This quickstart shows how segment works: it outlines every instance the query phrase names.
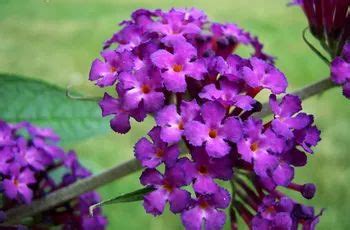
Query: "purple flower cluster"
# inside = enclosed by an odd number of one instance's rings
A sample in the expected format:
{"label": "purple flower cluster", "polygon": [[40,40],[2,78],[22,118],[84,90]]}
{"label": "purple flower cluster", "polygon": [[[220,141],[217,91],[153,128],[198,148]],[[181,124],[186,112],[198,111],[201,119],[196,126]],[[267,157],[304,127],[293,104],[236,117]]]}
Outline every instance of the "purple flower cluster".
{"label": "purple flower cluster", "polygon": [[334,83],[342,86],[343,88],[343,95],[348,98],[350,99],[350,40],[344,47],[341,56],[336,57],[331,64],[331,78]]}
{"label": "purple flower cluster", "polygon": [[[90,172],[79,163],[75,153],[71,151],[67,153],[61,148],[56,145],[59,138],[51,129],[37,127],[27,122],[23,122],[16,124],[10,124],[0,120],[0,166],[2,203],[1,210],[2,213],[9,209],[21,204],[30,204],[32,200],[41,198],[56,190],[66,186],[80,179],[90,176]],[[88,210],[89,206],[101,200],[96,192],[90,192],[79,197],[75,201],[69,202],[61,206],[45,212],[35,217],[28,227],[32,228],[48,226],[61,226],[65,229],[104,229],[107,223],[100,210],[98,211],[96,216],[90,218]],[[5,221],[6,217],[1,220]]]}
{"label": "purple flower cluster", "polygon": [[301,6],[309,22],[310,29],[313,35],[320,40],[321,43],[331,55],[333,57],[339,55],[341,51],[343,46],[350,37],[350,1],[346,0],[293,0],[290,4],[296,4]]}
{"label": "purple flower cluster", "polygon": [[[273,227],[277,220],[269,220],[270,216],[264,214],[264,207],[268,205],[272,207],[276,206],[276,217],[281,211],[291,224],[289,229],[296,229],[299,223],[305,225],[305,221],[316,223],[317,216],[313,215],[296,217],[296,212],[277,208],[286,198],[277,188],[281,186],[298,192],[307,199],[313,198],[316,187],[312,184],[299,185],[293,182],[295,167],[305,166],[307,159],[307,153],[312,153],[312,148],[320,139],[320,132],[313,124],[313,117],[302,112],[301,101],[297,96],[286,94],[279,101],[276,95],[285,93],[288,84],[285,75],[273,65],[273,59],[262,52],[262,45],[257,39],[234,24],[223,24],[210,22],[202,11],[195,9],[172,9],[167,12],[159,10],[150,11],[141,9],[134,12],[130,21],[121,22],[122,29],[106,42],[102,54],[104,61],[97,59],[93,61],[90,73],[90,80],[95,81],[98,86],[114,86],[119,97],[115,98],[106,93],[100,104],[104,116],[113,115],[111,126],[116,132],[125,133],[130,130],[130,116],[140,122],[149,114],[153,116],[156,124],[148,134],[149,138],[143,137],[135,144],[135,156],[145,169],[140,178],[142,184],[155,189],[144,196],[144,207],[147,213],[158,215],[162,214],[168,202],[173,213],[180,213],[185,229],[221,229],[226,221],[225,209],[230,206],[230,211],[239,213],[249,226],[254,226],[257,221],[263,222],[265,226]],[[270,93],[270,106],[274,115],[272,120],[266,122],[254,115],[261,110],[261,103],[255,98],[262,90]],[[255,51],[250,57],[245,58],[233,53],[238,45],[250,45]],[[230,181],[234,189],[231,195],[218,181]],[[268,204],[265,198],[269,195],[275,195],[275,199]],[[241,187],[247,194],[235,193],[236,187]],[[301,205],[291,201],[292,209]]]}

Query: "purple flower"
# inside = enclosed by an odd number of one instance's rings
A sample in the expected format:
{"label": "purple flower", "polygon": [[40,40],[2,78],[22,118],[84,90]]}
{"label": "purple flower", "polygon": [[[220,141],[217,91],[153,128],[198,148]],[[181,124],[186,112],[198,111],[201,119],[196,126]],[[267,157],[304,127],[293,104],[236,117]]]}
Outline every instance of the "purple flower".
{"label": "purple flower", "polygon": [[203,79],[203,75],[206,71],[204,64],[199,60],[193,61],[197,54],[195,47],[188,43],[181,40],[176,40],[172,42],[174,50],[173,54],[163,49],[157,51],[151,55],[151,60],[158,68],[162,70],[161,75],[163,79],[165,87],[170,91],[175,92],[184,92],[186,89],[186,76],[199,80]]}
{"label": "purple flower", "polygon": [[254,163],[254,171],[260,176],[264,177],[268,177],[267,171],[277,166],[278,162],[277,157],[269,153],[273,153],[277,154],[282,152],[285,147],[285,141],[279,138],[270,130],[263,132],[263,128],[261,120],[257,120],[250,118],[244,123],[243,132],[243,137],[237,144],[237,149],[243,160],[250,163]]}
{"label": "purple flower", "polygon": [[98,59],[95,59],[92,64],[89,76],[89,80],[96,81],[96,84],[101,87],[110,86],[114,84],[117,79],[119,74],[124,71],[131,71],[133,67],[133,57],[131,53],[127,51],[122,52],[118,52],[106,50],[101,53],[101,55],[104,59],[104,62]]}
{"label": "purple flower", "polygon": [[11,138],[13,138],[12,134],[12,130],[7,123],[1,120],[0,121],[0,147],[7,145],[10,145],[15,143],[15,141]]}
{"label": "purple flower", "polygon": [[343,56],[337,57],[332,61],[331,66],[331,78],[334,83],[343,86],[343,95],[348,98],[350,99],[350,42],[348,42],[344,47],[344,49],[342,55]]}
{"label": "purple flower", "polygon": [[12,161],[14,157],[14,155],[12,149],[10,147],[0,148],[0,173],[5,174],[3,175],[8,175],[10,169],[12,165],[11,159]]}
{"label": "purple flower", "polygon": [[305,151],[309,153],[313,153],[311,147],[316,146],[319,141],[321,140],[320,136],[320,132],[317,128],[316,126],[310,126],[306,128],[301,130],[296,130],[295,129],[294,134],[296,141],[296,143],[302,147]]}
{"label": "purple flower", "polygon": [[193,203],[189,209],[182,212],[181,217],[182,221],[184,225],[187,230],[199,230],[203,229],[202,227],[203,225],[205,230],[222,229],[223,225],[225,224],[226,218],[225,212],[221,210],[227,208],[230,203],[230,194],[225,189],[221,188],[215,193],[208,195],[200,195],[197,199],[193,201]]}
{"label": "purple flower", "polygon": [[188,101],[182,101],[180,108],[180,115],[177,111],[175,105],[170,105],[165,107],[157,113],[156,118],[156,123],[161,127],[161,131],[160,136],[162,140],[168,143],[172,143],[180,141],[182,135],[186,124],[196,118],[199,114],[200,109],[199,106],[195,100],[187,102]]}
{"label": "purple flower", "polygon": [[275,133],[289,139],[293,137],[293,130],[300,130],[308,126],[313,123],[313,116],[309,115],[305,113],[297,113],[302,109],[301,105],[301,101],[298,96],[291,95],[287,94],[282,99],[279,104],[275,95],[270,95],[270,106],[274,114],[274,119],[271,124],[273,129]]}
{"label": "purple flower", "polygon": [[11,168],[11,178],[7,179],[5,179],[2,183],[5,195],[9,198],[12,199],[22,200],[27,204],[31,202],[33,196],[33,192],[29,187],[30,184],[32,184],[36,182],[34,175],[34,173],[29,169],[25,169],[24,171],[20,171],[20,169],[18,165],[13,165]]}
{"label": "purple flower", "polygon": [[209,156],[216,157],[220,157],[224,156],[228,154],[231,148],[227,142],[228,141],[232,142],[236,142],[240,139],[241,135],[241,124],[239,120],[233,117],[227,118],[225,120],[226,111],[223,106],[216,102],[207,102],[202,106],[201,111],[201,116],[204,121],[191,121],[186,124],[184,134],[189,143],[195,146],[201,146],[204,142],[205,148]]}
{"label": "purple flower", "polygon": [[251,97],[247,95],[242,95],[240,94],[242,90],[242,85],[235,82],[232,82],[226,79],[222,79],[220,82],[220,89],[216,89],[218,88],[214,84],[210,84],[204,87],[202,91],[199,95],[202,98],[213,101],[219,101],[224,107],[235,106],[244,110],[251,110],[256,101]]}
{"label": "purple flower", "polygon": [[195,192],[202,194],[211,194],[216,192],[220,187],[215,183],[214,179],[229,180],[233,175],[233,162],[231,158],[227,155],[221,158],[212,158],[205,152],[204,148],[196,148],[191,151],[191,154],[193,159],[193,163],[187,166],[187,171],[191,173],[191,174],[195,180],[193,185]]}
{"label": "purple flower", "polygon": [[275,197],[271,196],[266,196],[263,200],[259,207],[257,215],[253,218],[252,223],[252,229],[256,230],[261,229],[293,229],[295,225],[292,214],[293,208],[295,204],[292,200],[286,197],[282,197],[280,201],[275,201]]}
{"label": "purple flower", "polygon": [[178,213],[184,210],[188,205],[190,201],[190,193],[187,191],[179,188],[187,184],[190,182],[186,172],[184,170],[183,163],[186,162],[181,161],[174,166],[166,168],[164,175],[155,169],[146,169],[142,174],[140,178],[141,183],[148,186],[152,186],[156,189],[154,191],[144,196],[144,205],[146,212],[154,215],[154,216],[162,214],[167,201],[170,205],[170,210],[175,213]]}
{"label": "purple flower", "polygon": [[127,133],[130,129],[130,117],[132,117],[136,120],[138,121],[142,121],[145,117],[146,116],[144,111],[142,111],[142,108],[137,108],[133,110],[127,110],[123,108],[123,104],[120,99],[118,99],[114,98],[107,93],[105,93],[103,98],[99,103],[100,106],[102,110],[102,114],[103,116],[114,115],[114,118],[110,121],[110,125],[113,130],[119,133]]}
{"label": "purple flower", "polygon": [[135,148],[135,156],[141,163],[143,167],[151,168],[155,168],[163,162],[168,166],[173,166],[176,161],[179,155],[179,149],[177,144],[173,145],[169,145],[163,141],[162,141],[160,137],[161,129],[160,127],[155,127],[147,134],[152,138],[153,143],[146,139],[147,138],[142,138],[136,143]]}
{"label": "purple flower", "polygon": [[212,30],[214,35],[219,37],[222,36],[231,37],[235,39],[235,41],[240,43],[247,44],[249,43],[249,38],[244,30],[240,28],[235,24],[230,23],[222,24],[217,23],[213,23],[211,27],[211,31]]}
{"label": "purple flower", "polygon": [[254,57],[250,59],[250,66],[243,67],[242,72],[243,78],[250,87],[255,88],[265,88],[270,89],[272,93],[277,94],[283,93],[286,89],[288,84],[286,78],[283,73],[273,66],[265,61]]}
{"label": "purple flower", "polygon": [[202,21],[203,15],[199,14],[198,16],[199,11],[193,11],[195,10],[189,11],[172,9],[168,12],[162,12],[160,21],[156,21],[152,23],[150,23],[147,27],[151,32],[155,32],[159,33],[165,37],[161,40],[165,42],[173,40],[171,39],[176,39],[180,36],[184,36],[188,34],[196,34],[200,33],[201,29],[199,25],[203,23]]}
{"label": "purple flower", "polygon": [[146,69],[142,69],[137,71],[133,74],[129,73],[123,73],[120,77],[121,85],[125,92],[122,97],[123,101],[123,107],[128,110],[137,109],[142,101],[143,108],[147,112],[154,112],[160,109],[164,102],[164,97],[163,93],[159,91],[162,86],[161,80],[157,72]]}

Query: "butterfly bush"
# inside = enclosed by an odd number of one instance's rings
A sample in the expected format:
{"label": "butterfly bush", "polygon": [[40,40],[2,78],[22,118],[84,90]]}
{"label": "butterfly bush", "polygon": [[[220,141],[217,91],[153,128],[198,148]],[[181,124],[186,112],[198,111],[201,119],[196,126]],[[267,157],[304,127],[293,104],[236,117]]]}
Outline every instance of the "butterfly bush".
{"label": "butterfly bush", "polygon": [[[37,127],[27,122],[22,122],[15,124],[10,124],[0,120],[0,167],[2,204],[1,202],[0,221],[2,222],[6,221],[6,216],[5,212],[10,209],[22,204],[30,204],[33,200],[42,198],[59,189],[67,186],[80,179],[85,178],[92,174],[80,164],[74,151],[70,151],[66,152],[61,148],[56,145],[60,138],[50,129]],[[104,229],[107,223],[105,217],[102,215],[101,210],[97,210],[97,215],[90,218],[88,208],[92,205],[100,201],[99,195],[95,192],[90,192],[80,196],[73,200],[42,213],[26,224],[27,227],[37,229],[45,229],[51,226],[59,226],[65,229]]]}
{"label": "butterfly bush", "polygon": [[344,96],[350,99],[350,23],[350,1],[346,0],[295,0],[290,3],[301,6],[309,22],[310,30],[315,37],[320,40],[321,45],[325,48],[333,59],[333,60],[330,66],[331,72],[331,80],[336,84],[342,86]]}
{"label": "butterfly bush", "polygon": [[[154,116],[155,124],[146,137],[141,138],[135,145],[135,156],[144,168],[140,180],[141,184],[153,188],[152,192],[145,195],[143,204],[146,212],[156,216],[162,214],[168,202],[172,213],[179,214],[186,229],[222,229],[227,219],[225,211],[230,212],[230,220],[235,223],[237,214],[253,229],[296,229],[301,225],[306,229],[314,229],[319,217],[312,207],[303,205],[280,191],[281,187],[297,192],[307,199],[312,199],[317,188],[312,183],[300,184],[294,182],[294,168],[306,165],[308,155],[313,153],[312,149],[320,139],[320,132],[313,123],[313,116],[302,112],[301,101],[297,96],[285,94],[288,83],[284,74],[274,66],[274,58],[263,52],[263,46],[258,39],[235,24],[211,22],[202,11],[195,9],[173,9],[169,11],[140,9],[132,13],[130,20],[120,23],[121,29],[105,42],[101,54],[102,58],[93,61],[89,79],[101,87],[112,87],[117,96],[106,93],[100,103],[103,116],[112,116],[110,123],[112,129],[118,133],[126,133],[131,129],[130,118],[140,122],[147,116]],[[256,96],[262,91],[269,94],[269,104],[274,116],[268,120],[263,120],[257,115],[262,107]],[[247,47],[251,53],[248,57],[239,56],[235,52],[238,46]],[[233,187],[232,191],[228,190],[224,182]]]}

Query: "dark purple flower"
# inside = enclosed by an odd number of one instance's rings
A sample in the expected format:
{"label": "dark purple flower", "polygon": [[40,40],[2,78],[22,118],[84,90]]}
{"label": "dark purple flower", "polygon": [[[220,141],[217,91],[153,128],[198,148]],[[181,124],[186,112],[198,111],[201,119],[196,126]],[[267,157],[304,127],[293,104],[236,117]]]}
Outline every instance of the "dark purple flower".
{"label": "dark purple flower", "polygon": [[10,170],[11,170],[11,177],[8,179],[4,179],[2,183],[5,195],[9,198],[11,199],[15,199],[20,201],[24,201],[27,204],[31,202],[33,196],[33,192],[29,187],[29,185],[35,183],[36,181],[34,175],[34,173],[29,169],[25,169],[24,171],[20,171],[20,167],[17,165],[13,165]]}
{"label": "dark purple flower", "polygon": [[286,78],[283,73],[273,66],[267,62],[254,57],[250,59],[250,66],[243,67],[242,72],[243,78],[250,87],[255,88],[265,88],[269,89],[272,93],[277,94],[284,93],[286,89],[288,84]]}
{"label": "dark purple flower", "polygon": [[156,123],[161,127],[161,131],[160,136],[162,140],[168,143],[172,143],[177,142],[180,140],[184,130],[185,125],[190,121],[196,118],[199,114],[200,108],[196,101],[194,100],[189,102],[185,101],[181,102],[180,110],[180,114],[178,113],[175,105],[170,105],[165,107],[157,113],[156,118]]}
{"label": "dark purple flower", "polygon": [[293,208],[295,204],[292,200],[286,197],[282,197],[280,201],[276,201],[274,196],[266,196],[263,200],[259,207],[257,215],[253,218],[252,223],[252,229],[256,230],[261,229],[294,229],[295,225],[292,214]]}
{"label": "dark purple flower", "polygon": [[226,111],[224,107],[220,104],[216,102],[207,102],[202,106],[201,111],[201,116],[204,121],[191,121],[186,124],[184,134],[191,145],[196,146],[201,146],[204,142],[205,148],[209,156],[216,157],[220,157],[224,156],[228,154],[231,148],[227,142],[228,141],[233,142],[237,142],[241,137],[241,122],[237,118],[231,117],[225,119]]}
{"label": "dark purple flower", "polygon": [[177,144],[169,145],[163,141],[162,141],[160,137],[161,129],[160,127],[155,127],[147,134],[152,138],[153,143],[146,139],[147,138],[142,138],[136,143],[135,148],[135,156],[141,163],[143,167],[151,168],[155,168],[163,162],[168,166],[173,166],[176,161],[179,155],[179,149]]}
{"label": "dark purple flower", "polygon": [[313,117],[304,113],[297,113],[302,110],[301,103],[301,99],[297,96],[286,94],[282,99],[279,104],[275,95],[270,95],[270,106],[274,114],[274,119],[271,124],[273,129],[275,133],[289,139],[293,137],[293,130],[300,130],[308,126],[313,123]]}
{"label": "dark purple flower", "polygon": [[299,130],[295,130],[294,133],[295,139],[297,144],[301,146],[305,151],[309,153],[313,153],[311,147],[316,146],[319,141],[321,140],[320,135],[320,130],[315,126],[310,126],[306,128]]}
{"label": "dark purple flower", "polygon": [[102,114],[103,116],[114,115],[114,118],[110,121],[110,125],[113,130],[119,133],[127,133],[130,129],[130,117],[132,117],[136,120],[138,121],[142,121],[145,117],[146,116],[144,111],[142,111],[142,108],[137,108],[133,110],[128,110],[124,109],[122,101],[118,97],[118,99],[114,98],[107,93],[105,93],[103,98],[99,103],[100,106],[102,110]]}
{"label": "dark purple flower", "polygon": [[199,230],[203,229],[209,230],[218,229],[222,229],[222,228],[226,221],[226,217],[225,212],[221,210],[227,208],[230,203],[230,194],[225,189],[221,188],[215,193],[208,195],[199,195],[197,199],[193,203],[189,209],[182,212],[181,217],[182,221],[184,225],[187,230]]}
{"label": "dark purple flower", "polygon": [[221,158],[213,158],[208,155],[203,148],[196,148],[191,151],[191,153],[193,160],[193,164],[188,164],[186,170],[191,173],[191,174],[195,180],[193,184],[193,189],[194,187],[195,192],[202,194],[211,194],[216,192],[220,187],[215,183],[214,179],[226,180],[230,180],[233,175],[233,162],[231,158],[227,155]]}
{"label": "dark purple flower", "polygon": [[169,202],[170,206],[170,210],[175,213],[178,213],[184,210],[188,205],[190,201],[190,193],[187,191],[179,188],[187,184],[190,182],[186,172],[185,172],[182,161],[181,161],[172,167],[167,167],[163,176],[157,169],[146,169],[142,174],[140,178],[141,183],[147,186],[151,186],[155,188],[155,190],[148,194],[144,196],[144,205],[146,212],[155,215],[159,215],[163,212],[166,202]]}
{"label": "dark purple flower", "polygon": [[203,75],[206,71],[204,64],[199,60],[192,61],[197,55],[196,49],[190,44],[179,39],[173,41],[172,44],[174,49],[174,53],[170,53],[169,51],[162,49],[157,51],[151,55],[151,60],[158,68],[162,70],[161,75],[163,79],[165,87],[170,91],[175,92],[184,92],[186,89],[186,76],[199,80],[203,79]]}

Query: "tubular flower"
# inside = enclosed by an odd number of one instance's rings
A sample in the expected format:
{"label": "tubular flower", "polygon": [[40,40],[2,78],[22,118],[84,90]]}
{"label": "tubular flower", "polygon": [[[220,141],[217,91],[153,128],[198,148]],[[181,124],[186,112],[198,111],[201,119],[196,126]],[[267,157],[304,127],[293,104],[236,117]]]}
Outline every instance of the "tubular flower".
{"label": "tubular flower", "polygon": [[[116,52],[130,52],[134,57],[125,61],[133,60],[132,70],[120,69],[115,86],[118,98],[114,98],[106,94],[100,104],[104,115],[115,115],[110,124],[114,130],[120,133],[127,133],[130,128],[129,117],[141,122],[147,114],[155,117],[155,126],[147,135],[151,138],[143,137],[135,145],[135,156],[144,168],[140,181],[142,185],[153,188],[151,192],[145,195],[143,204],[146,212],[156,216],[162,214],[168,202],[173,213],[180,214],[184,227],[191,230],[210,229],[222,229],[227,219],[225,211],[230,205],[231,222],[237,221],[233,217],[237,212],[251,228],[260,224],[269,228],[285,226],[289,229],[296,229],[298,225],[314,227],[319,219],[310,210],[294,202],[290,207],[282,208],[286,195],[279,191],[280,186],[297,192],[309,200],[314,196],[316,189],[312,183],[298,184],[294,182],[294,168],[306,165],[308,155],[320,139],[320,133],[313,123],[313,117],[302,112],[301,101],[297,96],[280,94],[285,93],[288,84],[285,75],[274,66],[272,57],[262,51],[262,45],[258,39],[234,24],[224,24],[211,22],[202,11],[194,9],[173,9],[169,11],[140,9],[132,13],[131,20],[121,23],[122,29],[116,33],[105,44],[104,49]],[[256,97],[262,90],[270,94],[270,106],[274,116],[266,122],[254,115],[261,110],[261,104]],[[236,47],[241,45],[253,47],[254,51],[249,57],[241,57],[234,53]],[[221,187],[220,181],[229,182],[234,188],[234,194]],[[274,201],[266,201],[269,196],[275,196]],[[267,214],[272,206],[273,216]],[[192,186],[193,194],[187,191]],[[97,74],[101,80],[105,76]],[[158,96],[147,96],[153,93]],[[113,43],[116,47],[110,48]]]}
{"label": "tubular flower", "polygon": [[[23,122],[16,124],[9,124],[0,120],[0,137],[4,137],[0,144],[0,152],[1,160],[0,164],[2,204],[1,209],[1,214],[12,208],[24,203],[29,204],[35,199],[43,198],[58,189],[66,186],[80,179],[90,176],[90,172],[79,163],[75,153],[71,151],[67,153],[61,148],[56,145],[59,138],[51,129],[37,127],[27,122]],[[61,206],[49,210],[35,217],[28,225],[29,228],[48,228],[51,226],[59,226],[65,229],[105,229],[107,222],[99,209],[96,216],[90,217],[88,209],[91,205],[101,200],[96,192],[89,192]],[[1,222],[6,221],[6,218],[1,218]]]}
{"label": "tubular flower", "polygon": [[342,48],[346,42],[350,39],[350,1],[346,0],[294,0],[290,3],[293,4],[300,5],[304,12],[308,20],[311,32],[315,37],[319,39],[321,43],[331,55],[333,57],[338,56],[342,50]]}

